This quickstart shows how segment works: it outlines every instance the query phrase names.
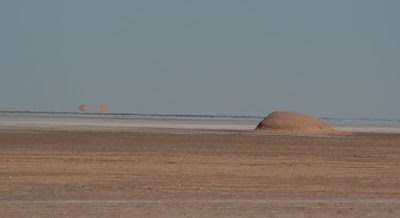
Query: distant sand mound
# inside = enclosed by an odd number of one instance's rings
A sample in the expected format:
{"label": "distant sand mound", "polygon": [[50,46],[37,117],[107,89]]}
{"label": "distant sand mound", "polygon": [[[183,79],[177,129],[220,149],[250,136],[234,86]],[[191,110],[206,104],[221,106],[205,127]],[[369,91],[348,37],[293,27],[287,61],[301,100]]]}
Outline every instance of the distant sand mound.
{"label": "distant sand mound", "polygon": [[98,111],[107,112],[111,110],[110,106],[106,105],[103,105],[95,107],[90,106],[86,105],[81,105],[77,108],[81,111],[97,110]]}
{"label": "distant sand mound", "polygon": [[334,130],[331,126],[326,123],[322,121],[307,115],[296,112],[286,111],[277,111],[270,114],[260,122],[256,128],[256,130],[261,130],[269,133],[276,134],[337,134],[346,134],[345,132],[341,132]]}

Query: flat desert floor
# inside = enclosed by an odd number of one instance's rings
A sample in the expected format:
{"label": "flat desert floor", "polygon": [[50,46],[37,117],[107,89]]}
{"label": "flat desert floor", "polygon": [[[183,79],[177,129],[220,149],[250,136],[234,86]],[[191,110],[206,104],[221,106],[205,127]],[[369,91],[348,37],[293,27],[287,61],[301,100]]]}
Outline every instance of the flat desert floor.
{"label": "flat desert floor", "polygon": [[400,217],[400,134],[360,133],[350,136],[291,136],[258,134],[245,130],[215,130],[171,129],[157,130],[150,128],[108,130],[84,129],[53,130],[36,128],[13,128],[4,125],[0,131],[0,217],[227,217]]}

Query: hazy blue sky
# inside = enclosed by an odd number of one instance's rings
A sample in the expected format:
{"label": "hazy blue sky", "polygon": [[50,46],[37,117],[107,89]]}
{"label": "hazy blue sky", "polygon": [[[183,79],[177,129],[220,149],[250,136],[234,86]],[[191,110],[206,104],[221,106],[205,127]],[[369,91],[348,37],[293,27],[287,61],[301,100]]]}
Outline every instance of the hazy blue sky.
{"label": "hazy blue sky", "polygon": [[77,106],[84,103],[91,105],[109,104],[115,112],[152,113],[235,114],[248,114],[265,115],[275,110],[294,110],[315,116],[346,117],[400,118],[400,0],[325,0],[303,1],[232,0],[104,1],[98,0],[36,1],[1,0],[0,8],[0,110],[37,110],[76,111]]}

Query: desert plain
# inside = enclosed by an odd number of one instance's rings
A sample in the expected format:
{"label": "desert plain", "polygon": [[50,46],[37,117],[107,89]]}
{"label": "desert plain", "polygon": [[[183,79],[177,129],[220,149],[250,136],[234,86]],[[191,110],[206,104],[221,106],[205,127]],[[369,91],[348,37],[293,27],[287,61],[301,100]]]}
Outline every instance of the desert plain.
{"label": "desert plain", "polygon": [[[209,121],[146,120],[134,119],[121,121],[109,120],[113,125],[105,126],[106,119],[96,124],[98,119],[89,120],[79,119],[6,116],[0,118],[0,217],[400,217],[400,133],[387,133],[357,132],[350,135],[296,135],[266,134],[249,130],[257,123],[236,122],[236,126],[226,121],[217,122]],[[124,122],[140,124],[127,127]],[[192,123],[195,128],[187,128]]]}

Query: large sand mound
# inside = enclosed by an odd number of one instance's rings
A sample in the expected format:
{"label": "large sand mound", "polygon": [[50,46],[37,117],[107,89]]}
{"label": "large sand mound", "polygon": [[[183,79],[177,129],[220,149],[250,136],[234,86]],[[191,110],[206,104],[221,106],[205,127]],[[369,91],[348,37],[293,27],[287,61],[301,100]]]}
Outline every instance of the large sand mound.
{"label": "large sand mound", "polygon": [[79,110],[85,112],[83,111],[95,110],[105,112],[107,112],[111,110],[110,106],[106,105],[102,105],[100,106],[94,107],[87,105],[80,105],[78,108]]}
{"label": "large sand mound", "polygon": [[276,134],[345,134],[344,132],[340,132],[333,129],[326,123],[322,121],[307,115],[296,112],[286,111],[277,111],[270,114],[260,122],[256,128],[256,130],[261,130],[269,133]]}

